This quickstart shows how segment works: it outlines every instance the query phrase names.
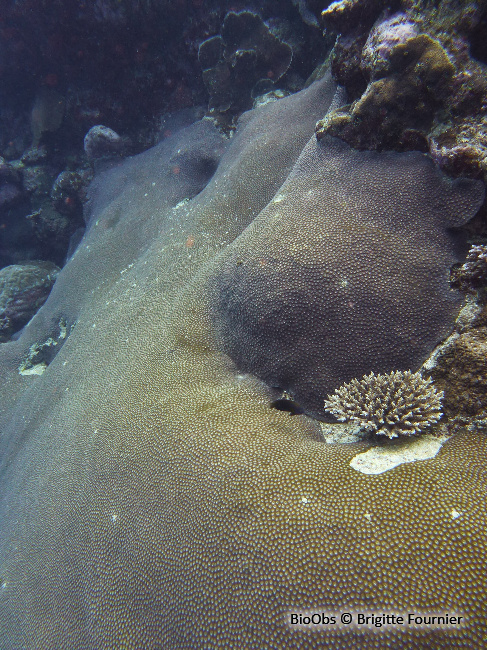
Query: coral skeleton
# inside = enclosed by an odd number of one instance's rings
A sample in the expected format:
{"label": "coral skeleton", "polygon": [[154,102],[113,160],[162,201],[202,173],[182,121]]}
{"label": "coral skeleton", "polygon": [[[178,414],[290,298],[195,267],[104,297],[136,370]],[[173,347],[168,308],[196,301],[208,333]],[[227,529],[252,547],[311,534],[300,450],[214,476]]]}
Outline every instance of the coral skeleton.
{"label": "coral skeleton", "polygon": [[442,417],[441,402],[444,394],[432,385],[431,379],[423,379],[420,373],[396,371],[390,373],[376,375],[372,372],[361,379],[353,379],[350,383],[344,384],[325,400],[325,409],[332,414],[340,421],[354,421],[362,423],[367,430],[393,438],[399,435],[410,435],[417,434],[426,427],[438,421]]}

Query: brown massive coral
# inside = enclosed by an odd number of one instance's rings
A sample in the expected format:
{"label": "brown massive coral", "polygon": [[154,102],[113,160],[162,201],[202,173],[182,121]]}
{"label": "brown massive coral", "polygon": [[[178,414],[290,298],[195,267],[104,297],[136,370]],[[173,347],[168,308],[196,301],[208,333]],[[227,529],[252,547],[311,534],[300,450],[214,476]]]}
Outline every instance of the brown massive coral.
{"label": "brown massive coral", "polygon": [[[314,124],[332,97],[328,79],[308,90],[245,115],[233,139],[225,141],[206,120],[95,178],[87,236],[59,275],[48,300],[16,341],[0,346],[0,647],[4,650],[24,648],[116,649],[285,648],[289,650],[369,648],[375,650],[437,647],[480,648],[487,633],[485,534],[487,438],[465,429],[447,443],[436,458],[406,465],[374,477],[357,473],[348,463],[366,445],[325,445],[317,422],[303,415],[293,417],[269,407],[276,394],[262,382],[240,371],[217,344],[211,318],[214,305],[206,288],[221,265],[220,255],[248,226],[278,191],[313,132]],[[385,628],[367,636],[352,628],[328,631],[295,629],[288,623],[290,611],[324,607],[337,611],[462,612],[468,624],[452,631]],[[61,321],[67,335],[42,375],[21,375],[17,369],[34,345],[57,336]],[[335,199],[357,209],[350,196],[337,192]],[[416,191],[413,186],[403,185],[404,201]],[[415,160],[404,156],[405,174]],[[384,183],[376,183],[378,197],[383,197]],[[252,342],[246,337],[241,344],[250,350]]]}
{"label": "brown massive coral", "polygon": [[223,348],[242,371],[254,373],[272,387],[287,391],[311,414],[323,418],[323,397],[341,384],[372,371],[381,373],[419,367],[431,351],[451,330],[463,298],[449,287],[449,268],[465,251],[462,237],[450,229],[472,217],[484,198],[481,182],[452,181],[441,175],[429,159],[418,152],[405,153],[356,151],[338,139],[327,136],[318,144],[314,139],[309,142],[285,184],[252,225],[226,253],[211,283],[214,306],[214,320]]}

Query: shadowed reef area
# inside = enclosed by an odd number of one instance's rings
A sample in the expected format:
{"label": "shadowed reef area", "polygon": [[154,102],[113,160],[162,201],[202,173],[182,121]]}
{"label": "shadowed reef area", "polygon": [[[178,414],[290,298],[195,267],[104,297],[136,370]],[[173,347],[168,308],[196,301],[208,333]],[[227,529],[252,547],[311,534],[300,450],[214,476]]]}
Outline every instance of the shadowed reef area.
{"label": "shadowed reef area", "polygon": [[[350,460],[371,443],[325,444],[320,431],[321,404],[329,390],[364,369],[381,371],[419,366],[451,328],[462,301],[448,287],[448,269],[465,251],[461,237],[450,230],[475,215],[484,194],[479,181],[446,181],[423,154],[356,152],[328,135],[317,143],[313,128],[329,107],[336,88],[328,75],[302,92],[242,115],[234,138],[223,138],[209,119],[196,123],[148,151],[96,176],[91,188],[87,232],[75,254],[59,274],[49,298],[17,340],[1,345],[0,540],[0,647],[4,650],[63,648],[237,649],[276,648],[481,648],[487,634],[485,543],[487,438],[466,429],[448,440],[435,458],[400,466],[381,475],[362,475],[349,466]],[[355,630],[292,630],[285,621],[290,611],[458,612],[468,623],[459,629],[435,633],[393,628],[365,635]],[[295,395],[306,413],[293,416],[269,407],[284,389]]]}

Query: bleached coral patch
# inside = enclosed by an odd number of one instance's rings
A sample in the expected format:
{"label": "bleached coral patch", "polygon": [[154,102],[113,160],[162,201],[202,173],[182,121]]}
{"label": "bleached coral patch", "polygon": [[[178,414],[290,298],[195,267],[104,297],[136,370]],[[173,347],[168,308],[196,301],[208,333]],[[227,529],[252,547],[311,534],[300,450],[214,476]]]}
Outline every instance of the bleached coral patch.
{"label": "bleached coral patch", "polygon": [[425,435],[418,438],[410,439],[400,439],[386,445],[373,447],[366,451],[355,456],[350,462],[350,466],[357,471],[369,475],[381,474],[405,463],[434,458],[448,438],[447,436],[441,437],[429,435]]}

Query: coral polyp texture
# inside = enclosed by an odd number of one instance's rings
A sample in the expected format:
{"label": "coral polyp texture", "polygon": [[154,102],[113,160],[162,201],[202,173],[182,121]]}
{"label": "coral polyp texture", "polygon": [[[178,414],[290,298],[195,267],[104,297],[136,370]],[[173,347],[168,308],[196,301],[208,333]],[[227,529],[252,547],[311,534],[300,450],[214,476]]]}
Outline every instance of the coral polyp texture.
{"label": "coral polyp texture", "polygon": [[443,392],[436,390],[430,379],[424,379],[420,373],[395,371],[387,374],[376,375],[372,372],[360,380],[354,379],[349,383],[343,385],[325,400],[325,409],[340,421],[355,421],[363,424],[364,429],[392,438],[402,435],[413,435],[438,422],[442,415],[441,406]]}
{"label": "coral polyp texture", "polygon": [[[208,119],[173,134],[154,148],[95,175],[90,191],[86,236],[58,275],[47,301],[14,340],[0,346],[0,649],[90,649],[179,650],[333,649],[481,648],[487,633],[486,557],[485,550],[487,437],[466,428],[450,439],[436,456],[369,477],[354,470],[349,461],[370,444],[324,444],[319,421],[270,408],[279,393],[238,365],[224,349],[213,320],[225,310],[213,293],[235,269],[244,269],[260,311],[247,331],[239,327],[239,349],[252,353],[260,329],[268,339],[272,324],[272,302],[288,321],[282,346],[275,340],[258,351],[284,375],[295,356],[300,359],[299,391],[305,396],[316,389],[319,402],[345,380],[339,369],[348,347],[360,344],[373,361],[399,369],[394,351],[415,349],[420,360],[454,318],[459,298],[444,285],[458,246],[445,227],[459,214],[461,222],[474,212],[482,194],[477,185],[445,184],[421,154],[389,156],[331,148],[310,157],[307,141],[317,148],[313,126],[329,105],[335,88],[328,76],[302,92],[243,114],[232,139],[225,138]],[[310,609],[321,611],[460,612],[469,623],[450,632],[388,627],[367,635],[356,629],[302,630],[288,623],[290,613]],[[336,344],[305,354],[315,332],[334,327]],[[24,365],[52,340],[42,374],[26,374]],[[311,360],[326,357],[331,368],[325,393]],[[420,320],[414,283],[428,280],[435,289],[424,296]],[[350,244],[364,267],[349,274]],[[241,246],[259,236],[266,231],[259,250]],[[335,220],[335,231],[322,228],[329,212]],[[349,331],[339,323],[359,318],[359,326]],[[359,286],[369,286],[367,300],[360,301]],[[291,332],[305,324],[292,347]],[[366,269],[378,250],[381,263]],[[273,281],[271,296],[265,290],[266,277]],[[302,231],[308,214],[310,236]]]}
{"label": "coral polyp texture", "polygon": [[242,371],[252,373],[274,388],[287,391],[311,415],[323,417],[323,398],[341,384],[372,371],[378,373],[419,368],[434,347],[450,333],[463,299],[449,284],[450,268],[467,252],[463,235],[451,229],[471,219],[483,200],[483,183],[463,179],[452,181],[438,171],[429,158],[417,152],[408,153],[357,151],[338,139],[326,135],[319,143],[311,138],[283,186],[248,229],[223,253],[220,265],[210,283],[214,322],[222,347]]}

